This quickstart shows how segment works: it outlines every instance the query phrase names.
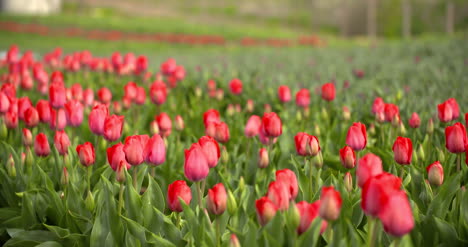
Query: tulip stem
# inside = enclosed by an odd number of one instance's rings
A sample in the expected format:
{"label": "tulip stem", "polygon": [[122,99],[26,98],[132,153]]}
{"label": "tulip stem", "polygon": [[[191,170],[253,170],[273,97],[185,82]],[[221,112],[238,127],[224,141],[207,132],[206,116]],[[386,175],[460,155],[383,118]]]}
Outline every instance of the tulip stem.
{"label": "tulip stem", "polygon": [[176,212],[176,225],[180,230],[181,226],[181,216],[179,212]]}
{"label": "tulip stem", "polygon": [[87,169],[87,182],[88,192],[91,192],[91,184],[90,180],[91,182],[92,166],[88,166]]}
{"label": "tulip stem", "polygon": [[132,177],[133,181],[133,185],[136,191],[137,189],[137,174],[138,176],[137,166],[134,166],[133,169],[133,173]]}
{"label": "tulip stem", "polygon": [[462,158],[463,153],[460,153],[456,156],[458,156],[457,159],[457,172],[460,172],[461,168]]}
{"label": "tulip stem", "polygon": [[216,230],[216,239],[217,245],[215,246],[221,246],[221,242],[220,229],[220,218],[218,216],[215,218]]}
{"label": "tulip stem", "polygon": [[123,198],[124,186],[122,182],[120,184],[119,196],[118,209],[118,214],[120,217],[121,213],[123,204]]}
{"label": "tulip stem", "polygon": [[[314,190],[313,170],[312,161],[309,161],[309,174],[310,190],[311,200],[313,200]],[[305,157],[305,165],[307,165],[307,160]]]}
{"label": "tulip stem", "polygon": [[156,166],[151,166],[151,175],[154,179],[156,174],[155,172]]}
{"label": "tulip stem", "polygon": [[378,224],[377,220],[372,218],[373,217],[369,217],[369,221],[368,223],[369,227],[368,242],[368,247],[373,247],[376,245],[374,244],[376,237],[376,233]]}
{"label": "tulip stem", "polygon": [[401,241],[401,237],[396,238],[393,242],[393,247],[399,247]]}
{"label": "tulip stem", "polygon": [[203,210],[202,200],[202,196],[201,181],[197,182],[196,182],[198,198],[198,202],[200,210]]}

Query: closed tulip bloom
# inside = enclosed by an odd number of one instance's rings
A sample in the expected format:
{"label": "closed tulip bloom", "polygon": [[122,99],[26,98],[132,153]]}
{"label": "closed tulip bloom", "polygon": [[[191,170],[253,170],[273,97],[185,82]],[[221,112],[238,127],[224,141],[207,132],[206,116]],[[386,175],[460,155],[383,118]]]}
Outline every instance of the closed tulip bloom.
{"label": "closed tulip bloom", "polygon": [[203,119],[205,127],[205,128],[211,123],[216,123],[220,121],[220,115],[218,111],[214,109],[208,109],[203,115]]}
{"label": "closed tulip bloom", "polygon": [[376,115],[380,113],[384,113],[385,109],[385,104],[382,98],[378,97],[376,99],[375,97],[374,103],[373,101],[372,112],[375,116]]}
{"label": "closed tulip bloom", "polygon": [[30,106],[24,113],[24,121],[26,126],[29,127],[36,127],[39,122],[39,116],[38,112],[35,107]]}
{"label": "closed tulip bloom", "polygon": [[39,100],[36,105],[36,108],[38,112],[40,122],[47,123],[50,121],[51,115],[51,111],[49,102],[45,100]]}
{"label": "closed tulip bloom", "polygon": [[384,111],[385,117],[385,121],[390,122],[392,122],[396,116],[397,117],[399,114],[399,109],[397,105],[387,103],[386,105],[385,103]]}
{"label": "closed tulip bloom", "polygon": [[181,180],[177,180],[168,186],[167,199],[170,210],[176,212],[182,212],[183,210],[180,200],[182,200],[185,204],[189,205],[191,201],[192,197],[192,193],[190,188],[186,183],[185,181]]}
{"label": "closed tulip bloom", "polygon": [[382,223],[385,231],[391,235],[397,237],[401,237],[404,235],[409,233],[414,227],[414,220],[412,210],[409,201],[405,192],[403,191],[397,191],[388,196],[385,203],[380,211],[378,216]]}
{"label": "closed tulip bloom", "polygon": [[203,150],[199,143],[193,143],[189,150],[185,150],[185,154],[184,173],[185,175],[190,181],[195,182],[205,179],[208,176],[209,170],[208,162]]}
{"label": "closed tulip bloom", "polygon": [[376,176],[372,177],[367,181],[362,189],[361,200],[361,206],[364,212],[369,215],[376,217],[379,213],[389,195],[396,192],[400,190],[402,182],[400,178],[389,173],[384,172]]}
{"label": "closed tulip bloom", "polygon": [[103,87],[97,91],[98,97],[100,102],[106,104],[110,103],[112,99],[112,92],[107,88]]}
{"label": "closed tulip bloom", "polygon": [[329,82],[324,84],[321,89],[321,95],[324,100],[328,101],[332,101],[335,99],[336,89],[335,91],[335,86],[333,83]]}
{"label": "closed tulip bloom", "polygon": [[61,130],[63,131],[56,131],[54,138],[54,143],[55,147],[60,155],[64,155],[68,153],[68,149],[70,145],[71,144],[68,136],[65,131]]}
{"label": "closed tulip bloom", "polygon": [[10,101],[8,97],[4,92],[0,91],[0,113],[6,113],[10,107]]}
{"label": "closed tulip bloom", "polygon": [[151,100],[154,104],[159,105],[163,104],[166,100],[167,96],[167,88],[165,84],[161,81],[156,81],[151,85],[150,90],[150,96]]}
{"label": "closed tulip bloom", "polygon": [[124,96],[130,98],[132,100],[134,100],[137,95],[137,84],[134,82],[128,82],[124,87]]}
{"label": "closed tulip bloom", "polygon": [[128,136],[125,140],[124,147],[124,151],[126,158],[127,162],[131,164],[133,166],[137,166],[143,163],[144,159],[145,161],[144,150],[145,148],[149,139],[149,136],[145,135],[136,135],[132,136]]}
{"label": "closed tulip bloom", "polygon": [[369,153],[365,155],[359,160],[356,172],[357,182],[358,182],[358,186],[362,188],[367,181],[369,179],[372,177],[377,175],[383,172],[382,159],[381,161],[380,157],[374,154],[370,153]]}
{"label": "closed tulip bloom", "polygon": [[413,150],[412,146],[412,142],[410,138],[401,137],[397,137],[397,138],[394,143],[392,149],[394,153],[394,158],[397,163],[403,165],[407,165],[411,163],[412,156]]}
{"label": "closed tulip bloom", "polygon": [[242,91],[243,85],[241,80],[236,78],[232,80],[231,80],[229,84],[230,90],[232,94],[238,95],[242,93]]}
{"label": "closed tulip bloom", "polygon": [[66,90],[63,84],[61,83],[59,83],[55,82],[57,83],[52,83],[49,88],[49,100],[52,107],[57,108],[61,108],[65,105],[66,101]]}
{"label": "closed tulip bloom", "polygon": [[218,122],[220,123],[215,123],[215,138],[218,142],[225,143],[229,140],[230,136],[229,128],[228,125],[224,122]]}
{"label": "closed tulip bloom", "polygon": [[24,120],[24,115],[27,109],[28,110],[32,105],[31,100],[27,97],[23,97],[19,99],[18,100],[17,104],[18,116],[20,120]]}
{"label": "closed tulip bloom", "polygon": [[67,123],[66,114],[65,110],[62,108],[60,109],[56,109],[58,110],[51,109],[51,116],[50,120],[49,125],[51,129],[62,130],[65,128]]}
{"label": "closed tulip bloom", "polygon": [[73,98],[73,99],[77,100],[81,102],[83,99],[83,90],[81,84],[77,83],[76,83],[71,86],[71,91]]}
{"label": "closed tulip bloom", "polygon": [[167,137],[170,135],[172,128],[172,122],[168,114],[164,113],[160,113],[157,117],[156,115],[155,120],[157,121],[160,132],[162,137]]}
{"label": "closed tulip bloom", "polygon": [[418,128],[420,125],[421,121],[418,114],[415,112],[413,112],[410,119],[409,120],[409,124],[411,128]]}
{"label": "closed tulip bloom", "polygon": [[47,137],[44,133],[40,133],[35,137],[34,148],[35,154],[38,156],[42,156],[44,157],[49,155],[50,153],[50,148],[49,143]]}
{"label": "closed tulip bloom", "polygon": [[277,181],[281,182],[287,186],[289,193],[290,196],[289,199],[294,201],[297,196],[298,192],[298,185],[297,178],[294,172],[288,169],[282,169],[284,170],[280,170],[276,171],[276,181]]}
{"label": "closed tulip bloom", "polygon": [[264,226],[265,225],[275,216],[278,210],[277,206],[267,197],[265,196],[261,198],[257,200],[256,200],[255,204],[256,208],[257,218],[260,224],[260,225]]}
{"label": "closed tulip bloom", "polygon": [[296,94],[296,104],[297,106],[305,108],[309,106],[310,104],[310,93],[308,89],[300,89]]}
{"label": "closed tulip bloom", "polygon": [[182,131],[185,127],[183,118],[179,115],[178,114],[175,118],[175,129],[178,131]]}
{"label": "closed tulip bloom", "polygon": [[282,123],[280,118],[276,113],[272,112],[268,113],[264,113],[262,120],[261,130],[266,137],[274,138],[280,136],[282,133]]}
{"label": "closed tulip bloom", "polygon": [[295,137],[295,141],[296,151],[299,155],[304,156],[316,156],[320,150],[320,147],[318,139],[316,137],[303,132],[299,132]]}
{"label": "closed tulip bloom", "polygon": [[340,158],[340,160],[343,166],[348,169],[351,169],[355,167],[356,160],[356,156],[354,151],[351,147],[347,146],[346,146],[339,150]]}
{"label": "closed tulip bloom", "polygon": [[428,174],[428,180],[430,184],[438,186],[442,185],[442,184],[444,180],[444,171],[442,166],[440,162],[438,161],[437,161],[426,167],[426,170]]}
{"label": "closed tulip bloom", "polygon": [[81,124],[83,120],[83,113],[84,109],[82,103],[77,100],[69,100],[65,105],[65,109],[67,121],[70,126],[74,126],[75,127],[81,125]]}
{"label": "closed tulip bloom", "polygon": [[205,155],[209,167],[212,168],[216,166],[221,155],[219,146],[217,142],[214,138],[208,136],[204,136],[199,139],[198,143],[199,143]]}
{"label": "closed tulip bloom", "polygon": [[366,126],[363,124],[359,122],[355,123],[353,123],[353,124],[349,129],[347,133],[346,142],[346,144],[352,148],[353,150],[358,151],[362,150],[366,147],[367,141]]}
{"label": "closed tulip bloom", "polygon": [[145,147],[143,156],[145,157],[145,161],[150,164],[153,165],[160,165],[164,163],[166,159],[166,149],[164,141],[160,135],[156,134],[148,140]]}
{"label": "closed tulip bloom", "polygon": [[274,181],[269,184],[268,191],[266,195],[276,206],[279,210],[284,210],[288,209],[289,205],[289,201],[290,195],[289,185],[286,184],[280,181]]}
{"label": "closed tulip bloom", "polygon": [[87,106],[91,106],[94,102],[94,94],[93,90],[88,88],[83,91],[83,103]]}
{"label": "closed tulip bloom", "polygon": [[321,218],[325,220],[330,221],[336,220],[339,216],[341,208],[342,202],[342,200],[339,192],[335,190],[333,186],[329,186],[331,187],[323,187],[322,189],[320,198],[321,202],[319,212]]}
{"label": "closed tulip bloom", "polygon": [[107,149],[107,159],[109,164],[114,171],[117,171],[118,168],[122,161],[123,162],[124,162],[127,170],[130,169],[131,165],[127,163],[125,156],[124,150],[124,146],[121,142],[117,144],[112,146],[108,148]]}
{"label": "closed tulip bloom", "polygon": [[135,99],[134,100],[137,105],[143,105],[146,101],[146,93],[145,88],[141,87],[138,87],[137,90],[137,95]]}
{"label": "closed tulip bloom", "polygon": [[282,103],[285,103],[290,101],[291,99],[291,91],[289,87],[285,85],[280,85],[278,89],[278,97]]}
{"label": "closed tulip bloom", "polygon": [[18,116],[16,111],[8,110],[4,117],[5,124],[7,128],[12,129],[16,128],[18,125]]}
{"label": "closed tulip bloom", "polygon": [[160,68],[161,72],[165,75],[171,75],[175,71],[177,66],[176,61],[175,59],[171,58],[170,58],[161,64]]}
{"label": "closed tulip bloom", "polygon": [[[299,235],[307,231],[309,228],[311,224],[319,215],[319,211],[321,203],[321,202],[322,201],[318,200],[317,201],[313,203],[309,203],[305,201],[302,201],[296,204],[296,206],[298,209],[300,216],[300,223],[298,228],[297,231]],[[322,221],[320,229],[320,234],[322,234],[325,230],[328,224],[327,221],[323,220]]]}
{"label": "closed tulip bloom", "polygon": [[76,147],[76,150],[78,154],[80,161],[80,162],[83,166],[88,167],[94,164],[95,162],[95,150],[93,144],[89,142],[85,142],[84,144],[81,144]]}
{"label": "closed tulip bloom", "polygon": [[109,114],[109,112],[108,107],[104,104],[99,104],[95,106],[94,106],[90,113],[88,118],[88,122],[91,132],[92,132],[97,135],[103,135],[104,133],[104,125],[105,121]]}
{"label": "closed tulip bloom", "polygon": [[23,128],[22,131],[22,141],[24,146],[28,146],[27,147],[32,145],[33,143],[33,139],[32,134],[30,130],[26,128]]}
{"label": "closed tulip bloom", "polygon": [[227,193],[223,184],[222,183],[218,183],[212,188],[208,190],[207,204],[207,208],[209,212],[213,214],[218,215],[222,214],[226,210],[227,204]]}
{"label": "closed tulip bloom", "polygon": [[445,131],[446,149],[452,153],[460,153],[465,152],[465,146],[467,143],[467,136],[465,127],[460,123],[456,123],[452,126],[450,126],[446,127]]}
{"label": "closed tulip bloom", "polygon": [[240,243],[236,235],[235,234],[231,234],[230,237],[230,241],[228,246],[231,247],[241,247]]}
{"label": "closed tulip bloom", "polygon": [[268,166],[269,162],[269,157],[268,152],[266,148],[262,148],[259,150],[258,167],[261,168],[266,168]]}
{"label": "closed tulip bloom", "polygon": [[256,115],[252,115],[248,120],[245,127],[244,132],[245,136],[248,137],[253,137],[258,135],[259,133],[262,121],[260,117]]}
{"label": "closed tulip bloom", "polygon": [[110,115],[112,116],[107,116],[104,123],[104,135],[103,135],[106,140],[112,142],[117,140],[121,137],[123,128],[124,120],[124,116]]}
{"label": "closed tulip bloom", "polygon": [[460,113],[458,104],[454,98],[451,98],[441,104],[438,105],[438,116],[440,121],[445,122],[449,122],[458,118]]}

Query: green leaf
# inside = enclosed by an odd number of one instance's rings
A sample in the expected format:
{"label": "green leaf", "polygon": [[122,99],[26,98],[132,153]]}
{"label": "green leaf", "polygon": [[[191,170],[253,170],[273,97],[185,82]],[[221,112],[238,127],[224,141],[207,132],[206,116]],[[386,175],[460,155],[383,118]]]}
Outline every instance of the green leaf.
{"label": "green leaf", "polygon": [[48,241],[44,242],[36,246],[37,247],[62,247],[63,245],[58,242],[54,241]]}

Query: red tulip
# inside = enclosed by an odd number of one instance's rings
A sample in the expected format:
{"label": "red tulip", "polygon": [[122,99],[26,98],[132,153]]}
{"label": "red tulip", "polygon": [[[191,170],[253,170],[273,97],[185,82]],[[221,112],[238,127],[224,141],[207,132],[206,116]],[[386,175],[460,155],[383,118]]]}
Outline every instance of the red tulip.
{"label": "red tulip", "polygon": [[90,113],[88,118],[88,122],[90,129],[94,134],[99,135],[103,135],[104,133],[104,125],[105,121],[108,116],[109,112],[108,107],[104,104],[99,104],[95,106],[94,106]]}
{"label": "red tulip", "polygon": [[323,187],[321,193],[320,200],[321,200],[319,212],[321,218],[325,220],[330,221],[336,220],[339,216],[341,208],[342,202],[342,200],[339,192],[335,190],[333,186],[329,186],[331,187]]}
{"label": "red tulip", "polygon": [[282,133],[282,123],[280,118],[276,113],[272,112],[270,113],[266,113],[263,115],[262,122],[261,130],[266,137],[274,138],[280,136]]}
{"label": "red tulip", "polygon": [[83,103],[87,106],[91,106],[93,104],[94,100],[94,94],[93,90],[88,88],[83,91]]}
{"label": "red tulip", "polygon": [[218,183],[212,188],[208,190],[207,204],[207,208],[209,212],[213,214],[218,215],[222,214],[226,209],[227,205],[227,194],[224,186],[222,183]]}
{"label": "red tulip", "polygon": [[407,165],[411,163],[413,149],[412,146],[412,142],[410,138],[398,137],[397,137],[392,148],[394,153],[394,158],[396,162],[403,165]]}
{"label": "red tulip", "polygon": [[382,162],[379,156],[376,155],[371,153],[369,153],[365,155],[359,160],[356,172],[357,181],[359,187],[363,188],[368,179],[379,174],[383,172]]}
{"label": "red tulip", "polygon": [[112,93],[108,88],[102,87],[104,88],[99,89],[97,93],[98,95],[99,101],[104,104],[107,104],[111,102],[112,98]]}
{"label": "red tulip", "polygon": [[289,192],[289,200],[295,200],[296,197],[298,193],[298,185],[297,178],[294,172],[288,169],[282,169],[284,170],[280,170],[276,171],[276,181],[282,182],[285,186],[286,185]]}
{"label": "red tulip", "polygon": [[385,104],[384,111],[385,117],[385,121],[389,122],[393,122],[395,118],[399,115],[399,110],[398,106],[394,105],[395,104],[391,104],[387,103],[389,104]]}
{"label": "red tulip", "polygon": [[[318,200],[317,201],[313,203],[309,203],[305,201],[302,201],[296,204],[296,206],[298,209],[300,216],[300,224],[297,230],[297,231],[299,235],[307,231],[309,228],[311,224],[319,215],[319,211],[321,203],[321,202],[322,201]],[[320,229],[320,234],[322,234],[325,230],[328,224],[327,221],[323,220],[322,221]]]}
{"label": "red tulip", "polygon": [[340,160],[343,166],[348,169],[351,169],[355,167],[356,160],[356,156],[354,151],[351,147],[347,146],[346,146],[339,150],[340,158]]}
{"label": "red tulip", "polygon": [[186,182],[182,180],[178,180],[171,183],[168,187],[167,197],[168,205],[171,211],[180,212],[183,210],[180,201],[181,199],[185,204],[189,205],[191,201],[192,197],[191,189],[190,188],[186,183]]}
{"label": "red tulip", "polygon": [[256,115],[252,115],[248,120],[245,127],[244,133],[246,137],[253,137],[257,135],[259,133],[262,121],[260,117]]}
{"label": "red tulip", "polygon": [[445,132],[446,146],[447,150],[451,152],[452,153],[461,153],[466,151],[465,147],[467,143],[467,135],[465,127],[460,123],[456,123],[452,126],[450,126],[446,127]]}
{"label": "red tulip", "polygon": [[215,139],[211,137],[207,136],[204,136],[199,139],[198,143],[199,143],[204,153],[209,167],[212,168],[216,166],[220,157],[220,151],[219,146]]}
{"label": "red tulip", "polygon": [[332,83],[326,83],[322,86],[321,91],[321,95],[324,100],[329,101],[333,101],[335,98],[336,91],[335,89],[335,85]]}
{"label": "red tulip", "polygon": [[129,136],[125,139],[124,146],[124,151],[126,158],[127,162],[131,164],[133,166],[137,166],[143,163],[145,159],[144,152],[144,150],[147,144],[149,139],[149,135],[132,135],[134,136]]}
{"label": "red tulip", "polygon": [[410,127],[414,128],[418,128],[420,125],[420,121],[421,123],[419,116],[416,112],[413,112],[410,119],[409,118],[409,123]]}
{"label": "red tulip", "polygon": [[262,148],[259,150],[258,167],[261,168],[265,168],[267,167],[269,163],[269,159],[268,152],[266,148]]}
{"label": "red tulip", "polygon": [[284,103],[289,102],[291,99],[291,92],[289,87],[285,85],[280,85],[278,89],[278,96],[281,102]]}
{"label": "red tulip", "polygon": [[76,126],[74,127],[81,125],[81,124],[83,120],[83,110],[84,112],[83,106],[80,101],[74,100],[69,100],[65,105],[65,109],[67,121],[70,126]]}
{"label": "red tulip", "polygon": [[61,108],[65,105],[66,99],[66,90],[63,84],[61,83],[52,83],[49,88],[49,100],[52,107],[57,108]]}
{"label": "red tulip", "polygon": [[63,131],[56,131],[54,138],[54,143],[55,147],[60,155],[63,155],[68,154],[68,149],[70,145],[71,144],[68,136],[65,131],[61,130]]}
{"label": "red tulip", "polygon": [[229,140],[230,136],[229,129],[228,125],[224,122],[214,123],[215,127],[215,138],[218,142],[225,143]]}
{"label": "red tulip", "polygon": [[386,112],[385,111],[385,104],[382,98],[378,97],[376,98],[375,99],[373,103],[372,109],[372,113],[376,115]]}
{"label": "red tulip", "polygon": [[175,118],[175,127],[177,131],[182,131],[185,127],[184,121],[182,117],[179,115],[178,114]]}
{"label": "red tulip", "polygon": [[243,88],[242,81],[239,79],[236,78],[232,80],[231,81],[229,84],[230,90],[232,94],[238,95],[242,93],[242,86]]}
{"label": "red tulip", "polygon": [[349,128],[346,139],[346,144],[352,148],[353,150],[358,151],[362,150],[366,147],[367,141],[366,126],[363,124],[359,122],[355,123],[353,123],[353,125]]}
{"label": "red tulip", "polygon": [[439,186],[442,185],[444,178],[444,171],[442,166],[440,162],[438,161],[435,162],[431,164],[432,165],[427,166],[426,170],[428,174],[428,179],[429,183],[435,185]]}
{"label": "red tulip", "polygon": [[47,137],[44,133],[40,133],[35,137],[34,148],[35,154],[38,156],[48,156],[50,153],[50,148],[49,143]]}
{"label": "red tulip", "polygon": [[24,112],[24,121],[26,126],[29,127],[36,127],[39,122],[39,116],[38,112],[35,107],[31,106]]}
{"label": "red tulip", "polygon": [[131,165],[127,163],[125,156],[124,150],[124,146],[121,142],[117,144],[108,148],[106,152],[107,152],[107,159],[109,164],[114,171],[117,171],[118,168],[121,163],[124,163],[126,166],[126,170],[130,169]]}
{"label": "red tulip", "polygon": [[320,150],[320,147],[318,139],[316,137],[303,132],[299,132],[295,137],[295,145],[297,153],[302,156],[316,156]]}
{"label": "red tulip", "polygon": [[214,109],[209,109],[203,114],[203,118],[205,129],[211,123],[216,123],[220,121],[220,115],[218,111]]}
{"label": "red tulip", "polygon": [[8,97],[4,92],[0,91],[0,113],[6,113],[10,107],[10,101]]}
{"label": "red tulip", "polygon": [[458,118],[460,113],[458,104],[454,98],[451,98],[441,104],[438,105],[438,116],[440,121],[445,122],[449,122]]}
{"label": "red tulip", "polygon": [[40,122],[47,123],[50,121],[51,115],[51,111],[49,102],[45,100],[39,100],[36,105],[36,108],[38,112]]}
{"label": "red tulip", "polygon": [[161,81],[156,81],[151,85],[150,90],[150,97],[153,103],[159,105],[163,104],[166,100],[167,96],[167,89],[165,84]]}
{"label": "red tulip", "polygon": [[156,166],[164,163],[166,159],[166,149],[164,141],[161,137],[160,135],[156,134],[148,140],[144,149],[144,153],[143,156],[145,157],[145,161],[148,163]]}
{"label": "red tulip", "polygon": [[72,85],[71,90],[72,95],[74,99],[81,102],[83,99],[83,90],[81,84],[77,83],[76,83]]}
{"label": "red tulip", "polygon": [[137,105],[143,105],[146,101],[146,93],[145,88],[141,87],[138,87],[137,90],[137,95],[135,99],[134,100]]}
{"label": "red tulip", "polygon": [[189,150],[185,150],[185,154],[184,173],[185,175],[190,181],[195,182],[205,179],[208,175],[209,169],[208,161],[202,147],[199,143],[193,143]]}
{"label": "red tulip", "polygon": [[175,59],[171,58],[170,58],[166,60],[166,61],[162,63],[160,68],[161,72],[165,75],[170,75],[175,71],[177,66],[176,61]]}
{"label": "red tulip", "polygon": [[77,151],[80,161],[80,163],[86,167],[88,167],[94,164],[95,162],[95,150],[93,144],[89,142],[85,142],[84,144],[81,144],[76,147],[76,151]]}
{"label": "red tulip", "polygon": [[22,141],[24,146],[28,146],[27,147],[32,145],[33,143],[33,139],[32,134],[30,130],[26,128],[23,128],[22,131]]}
{"label": "red tulip", "polygon": [[127,97],[133,100],[136,98],[137,94],[137,84],[134,82],[128,82],[124,87],[124,97]]}
{"label": "red tulip", "polygon": [[159,129],[161,132],[161,136],[163,137],[167,137],[170,135],[172,128],[172,123],[170,118],[167,114],[163,112],[156,116],[155,119],[157,121]]}
{"label": "red tulip", "polygon": [[296,104],[297,106],[305,108],[309,106],[310,102],[310,93],[308,89],[300,89],[296,94]]}
{"label": "red tulip", "polygon": [[8,110],[4,117],[5,124],[7,128],[12,129],[16,128],[18,125],[18,116],[16,111]]}
{"label": "red tulip", "polygon": [[414,227],[414,220],[412,210],[406,194],[404,191],[397,191],[388,196],[380,211],[378,216],[382,222],[385,231],[393,236],[400,237],[410,232]]}
{"label": "red tulip", "polygon": [[25,117],[24,114],[32,105],[31,100],[27,97],[23,97],[19,99],[18,100],[17,104],[18,112],[18,116],[20,120],[24,120]]}
{"label": "red tulip", "polygon": [[117,140],[121,137],[124,121],[124,116],[111,115],[106,117],[104,124],[104,133],[103,135],[106,140],[112,142]]}
{"label": "red tulip", "polygon": [[265,225],[275,216],[278,209],[276,205],[267,197],[265,196],[255,201],[257,202],[255,202],[257,216],[259,223],[263,226]]}
{"label": "red tulip", "polygon": [[289,185],[286,184],[280,181],[274,181],[269,184],[268,191],[266,195],[274,204],[280,210],[284,210],[288,209],[289,205],[290,192]]}
{"label": "red tulip", "polygon": [[364,212],[368,215],[377,216],[382,208],[386,200],[390,194],[394,193],[400,189],[402,181],[400,178],[389,173],[384,172],[380,174],[370,178],[365,184],[362,190],[362,195],[361,206]]}
{"label": "red tulip", "polygon": [[62,130],[66,127],[67,122],[66,117],[66,113],[64,109],[63,108],[55,110],[51,108],[51,116],[50,120],[49,125],[51,129]]}

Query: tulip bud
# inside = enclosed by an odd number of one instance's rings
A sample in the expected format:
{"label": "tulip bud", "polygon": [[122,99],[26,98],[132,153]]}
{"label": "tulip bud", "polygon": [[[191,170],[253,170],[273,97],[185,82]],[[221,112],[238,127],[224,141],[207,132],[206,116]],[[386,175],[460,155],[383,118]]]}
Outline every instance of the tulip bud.
{"label": "tulip bud", "polygon": [[322,107],[321,112],[322,119],[327,120],[329,117],[328,112],[324,107],[323,109]]}
{"label": "tulip bud", "polygon": [[343,115],[343,119],[345,120],[349,120],[351,117],[351,113],[348,107],[344,106],[343,105],[342,111]]}
{"label": "tulip bud", "polygon": [[419,160],[417,154],[417,150],[413,150],[412,159],[413,162],[417,163]]}
{"label": "tulip bud", "polygon": [[437,156],[439,161],[445,161],[445,156],[444,151],[438,148],[437,147],[438,154]]}
{"label": "tulip bud", "polygon": [[10,156],[8,160],[7,161],[6,165],[7,171],[9,176],[14,178],[15,176],[16,178],[16,173],[15,162],[11,154],[10,155]]}
{"label": "tulip bud", "polygon": [[229,160],[229,154],[225,146],[222,146],[221,153],[221,159],[222,163],[227,163]]}
{"label": "tulip bud", "polygon": [[227,108],[226,112],[228,116],[232,116],[234,114],[235,110],[233,105],[231,104],[229,104]]}
{"label": "tulip bud", "polygon": [[23,128],[22,133],[22,138],[23,144],[27,147],[31,146],[33,143],[33,139],[32,134],[30,130],[26,128]]}
{"label": "tulip bud", "polygon": [[296,114],[296,119],[298,122],[302,121],[302,112],[301,111],[297,111]]}
{"label": "tulip bud", "polygon": [[178,114],[175,118],[175,127],[177,131],[181,131],[183,130],[185,126],[184,127],[184,122],[183,118],[179,115]]}
{"label": "tulip bud", "polygon": [[339,192],[335,190],[333,186],[329,186],[331,187],[323,187],[322,190],[320,198],[321,202],[321,203],[319,211],[320,217],[325,220],[330,221],[336,220],[339,216],[341,208],[342,202],[342,200]]}
{"label": "tulip bud", "polygon": [[245,187],[245,180],[243,176],[241,176],[239,181],[239,185],[238,186],[240,191],[244,191]]}
{"label": "tulip bud", "polygon": [[356,158],[354,150],[350,147],[348,146],[343,147],[345,148],[340,149],[339,153],[340,155],[340,159],[342,164],[345,168],[350,169],[354,168],[356,162]]}
{"label": "tulip bud", "polygon": [[438,186],[442,185],[444,178],[444,173],[443,168],[439,161],[437,161],[427,167],[426,169],[428,174],[428,180],[430,184]]}
{"label": "tulip bud", "polygon": [[8,130],[4,122],[2,120],[2,123],[0,123],[0,139],[4,139],[6,138],[8,134]]}
{"label": "tulip bud", "polygon": [[94,196],[93,196],[91,191],[88,191],[87,198],[86,196],[85,203],[86,209],[87,209],[92,212],[94,210],[95,204],[94,200]]}
{"label": "tulip bud", "polygon": [[320,126],[316,124],[314,126],[314,132],[316,136],[320,136],[321,130],[320,131]]}
{"label": "tulip bud", "polygon": [[212,188],[208,190],[208,196],[206,201],[207,203],[207,208],[210,213],[217,215],[223,214],[226,209],[227,205],[227,194],[224,186],[222,183],[218,183]]}
{"label": "tulip bud", "polygon": [[159,134],[159,129],[158,124],[156,120],[153,120],[150,124],[150,132],[152,135]]}
{"label": "tulip bud", "polygon": [[217,89],[216,92],[216,99],[219,101],[223,100],[224,96],[224,92],[223,89]]}
{"label": "tulip bud", "polygon": [[125,160],[121,160],[118,165],[117,167],[116,174],[116,180],[120,183],[121,183],[125,182],[126,178],[126,173],[128,164],[127,163]]}
{"label": "tulip bud", "polygon": [[241,247],[240,243],[236,235],[235,234],[231,234],[230,239],[229,245],[227,246],[232,247]]}
{"label": "tulip bud", "polygon": [[201,88],[200,87],[196,87],[194,93],[195,91],[195,96],[199,98],[200,97],[202,96],[202,92],[203,93]]}
{"label": "tulip bud", "polygon": [[353,190],[353,179],[351,174],[349,173],[351,172],[347,172],[344,176],[344,185],[347,191],[350,192]]}
{"label": "tulip bud", "polygon": [[254,101],[252,99],[248,99],[250,100],[247,100],[246,109],[247,112],[252,113],[254,110]]}
{"label": "tulip bud", "polygon": [[318,152],[318,153],[312,160],[313,165],[318,168],[321,168],[323,165],[323,159],[322,152]]}
{"label": "tulip bud", "polygon": [[63,167],[61,179],[61,184],[64,185],[68,185],[69,181],[69,174],[66,167]]}
{"label": "tulip bud", "polygon": [[265,148],[261,148],[259,152],[258,165],[259,168],[266,168],[268,166],[269,162],[269,158],[267,150]]}
{"label": "tulip bud", "polygon": [[34,157],[32,152],[31,149],[27,149],[26,151],[26,155],[24,163],[26,167],[29,167],[33,165],[34,161]]}
{"label": "tulip bud", "polygon": [[427,125],[427,129],[426,130],[428,134],[432,134],[434,131],[434,124],[432,118],[430,118]]}
{"label": "tulip bud", "polygon": [[294,201],[292,201],[287,212],[287,220],[290,226],[294,228],[294,229],[298,227],[300,223],[301,217],[299,210]]}
{"label": "tulip bud", "polygon": [[418,152],[418,156],[422,162],[423,161],[425,160],[425,154],[424,149],[421,143],[419,146]]}
{"label": "tulip bud", "polygon": [[369,128],[369,132],[371,135],[375,135],[376,131],[375,126],[373,123],[371,123]]}
{"label": "tulip bud", "polygon": [[227,205],[228,213],[232,216],[236,213],[238,205],[237,204],[236,199],[234,195],[231,190],[228,190],[228,196]]}
{"label": "tulip bud", "polygon": [[402,121],[399,126],[399,133],[402,135],[406,135],[406,129]]}

